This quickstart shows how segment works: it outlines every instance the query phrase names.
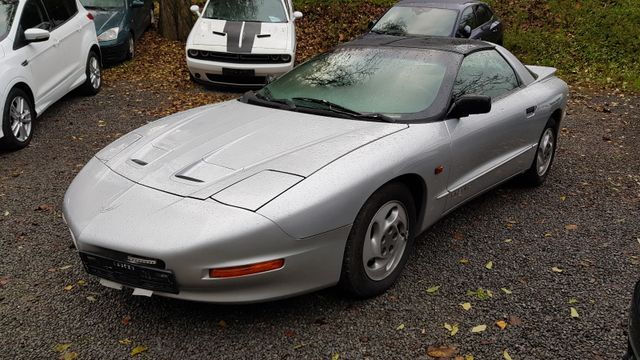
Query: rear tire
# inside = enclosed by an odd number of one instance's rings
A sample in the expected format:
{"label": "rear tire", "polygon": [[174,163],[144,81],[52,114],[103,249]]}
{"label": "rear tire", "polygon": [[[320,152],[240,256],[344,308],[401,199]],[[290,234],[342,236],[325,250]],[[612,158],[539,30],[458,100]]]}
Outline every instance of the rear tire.
{"label": "rear tire", "polygon": [[370,197],[357,215],[346,244],[339,286],[344,291],[352,296],[359,298],[369,298],[383,293],[391,287],[400,275],[407,261],[413,247],[415,236],[416,212],[413,198],[407,187],[400,183],[391,183],[384,186]]}
{"label": "rear tire", "polygon": [[19,88],[13,88],[9,93],[6,100],[2,114],[2,124],[3,136],[0,140],[0,148],[11,151],[21,149],[29,145],[33,135],[33,120],[35,120],[36,115],[33,104],[28,94],[23,90]]}
{"label": "rear tire", "polygon": [[102,84],[102,80],[101,73],[102,69],[101,62],[99,57],[95,51],[91,50],[87,59],[86,68],[86,75],[87,77],[81,88],[82,93],[86,95],[91,96],[96,95],[100,91]]}
{"label": "rear tire", "polygon": [[530,186],[539,186],[544,183],[551,169],[555,157],[555,153],[557,146],[557,127],[555,119],[551,118],[547,123],[539,140],[536,150],[536,155],[531,166],[521,177],[523,183]]}

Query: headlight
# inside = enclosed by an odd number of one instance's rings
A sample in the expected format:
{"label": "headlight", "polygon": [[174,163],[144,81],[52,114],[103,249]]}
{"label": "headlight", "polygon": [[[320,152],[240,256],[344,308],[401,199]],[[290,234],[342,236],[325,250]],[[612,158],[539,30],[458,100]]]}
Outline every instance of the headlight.
{"label": "headlight", "polygon": [[98,41],[109,41],[117,39],[117,38],[119,31],[119,27],[115,27],[109,29],[105,31],[97,37]]}

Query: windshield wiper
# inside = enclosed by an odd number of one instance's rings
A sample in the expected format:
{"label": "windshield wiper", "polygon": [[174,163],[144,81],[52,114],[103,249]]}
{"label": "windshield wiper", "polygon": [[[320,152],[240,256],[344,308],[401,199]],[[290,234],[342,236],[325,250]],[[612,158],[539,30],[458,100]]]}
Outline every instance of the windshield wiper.
{"label": "windshield wiper", "polygon": [[253,91],[248,91],[243,95],[242,99],[249,103],[274,107],[281,109],[288,110],[293,110],[297,107],[292,101],[284,99],[275,99],[270,96],[266,95]]}
{"label": "windshield wiper", "polygon": [[291,100],[296,100],[324,105],[330,111],[344,115],[347,115],[357,119],[366,119],[375,120],[393,123],[395,119],[383,114],[379,113],[362,113],[345,107],[323,99],[310,98],[306,97],[295,97]]}

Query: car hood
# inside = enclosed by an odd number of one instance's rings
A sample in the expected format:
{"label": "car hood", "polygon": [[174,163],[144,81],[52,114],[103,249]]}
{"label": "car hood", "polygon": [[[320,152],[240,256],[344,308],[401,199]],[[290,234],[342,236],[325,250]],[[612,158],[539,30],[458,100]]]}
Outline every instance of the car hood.
{"label": "car hood", "polygon": [[[205,199],[243,180],[252,178],[236,188],[241,194],[243,189],[264,187],[266,182],[286,183],[284,190],[338,158],[358,148],[390,134],[407,128],[407,124],[397,124],[361,121],[306,114],[251,105],[234,100],[225,103],[193,109],[151,123],[122,137],[98,153],[96,157],[117,173],[139,184],[176,195]],[[222,197],[227,198],[230,194],[227,190]],[[267,187],[264,192],[275,191]]]}
{"label": "car hood", "polygon": [[224,20],[200,18],[197,22],[192,30],[190,37],[190,42],[195,46],[204,46],[216,48],[207,50],[237,52],[256,53],[274,51],[289,51],[292,49],[291,38],[292,24],[288,23],[270,23],[240,22],[232,22]]}
{"label": "car hood", "polygon": [[88,11],[94,16],[94,22],[96,29],[97,36],[101,34],[108,29],[120,26],[125,15],[125,9],[104,10],[100,10],[92,9]]}

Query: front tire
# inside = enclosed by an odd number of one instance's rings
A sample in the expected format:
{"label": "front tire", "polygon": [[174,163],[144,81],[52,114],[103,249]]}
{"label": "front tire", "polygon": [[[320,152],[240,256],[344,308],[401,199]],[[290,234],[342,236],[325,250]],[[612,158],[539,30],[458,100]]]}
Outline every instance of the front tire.
{"label": "front tire", "polygon": [[2,128],[4,136],[0,140],[0,148],[7,150],[18,150],[25,147],[30,143],[33,133],[33,121],[36,117],[34,107],[29,95],[23,90],[19,88],[13,88],[8,94],[2,114]]}
{"label": "front tire", "polygon": [[412,250],[415,237],[416,212],[413,198],[407,187],[400,183],[391,183],[384,186],[370,197],[357,215],[346,244],[339,286],[347,293],[358,298],[368,298],[381,294],[393,286],[403,269]]}
{"label": "front tire", "polygon": [[100,59],[95,51],[91,50],[87,59],[86,68],[86,78],[85,82],[82,86],[81,91],[86,95],[92,96],[97,94],[100,90],[102,85],[101,71],[102,69]]}
{"label": "front tire", "polygon": [[546,125],[539,140],[536,151],[536,155],[530,168],[522,175],[522,179],[525,184],[531,186],[539,186],[544,183],[551,169],[555,155],[557,144],[557,127],[555,119],[550,119]]}
{"label": "front tire", "polygon": [[135,39],[133,34],[131,33],[129,34],[128,43],[128,48],[125,61],[126,60],[130,60],[134,58],[135,54]]}

